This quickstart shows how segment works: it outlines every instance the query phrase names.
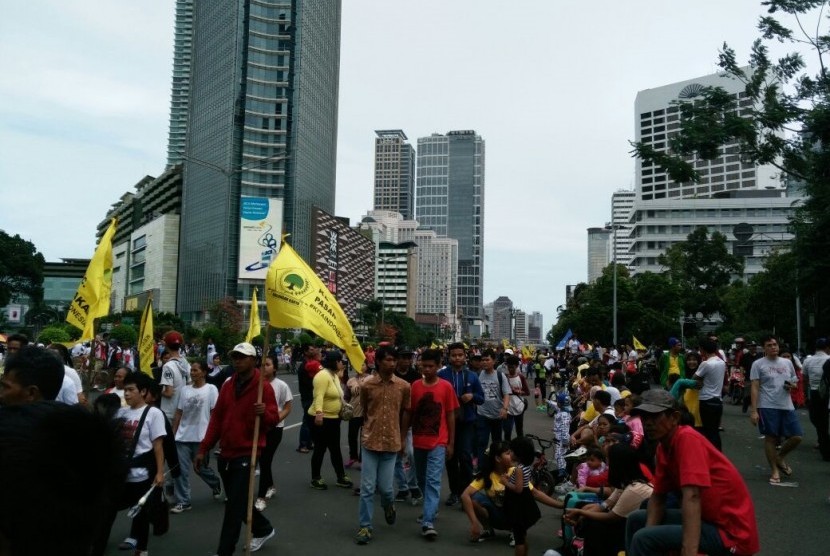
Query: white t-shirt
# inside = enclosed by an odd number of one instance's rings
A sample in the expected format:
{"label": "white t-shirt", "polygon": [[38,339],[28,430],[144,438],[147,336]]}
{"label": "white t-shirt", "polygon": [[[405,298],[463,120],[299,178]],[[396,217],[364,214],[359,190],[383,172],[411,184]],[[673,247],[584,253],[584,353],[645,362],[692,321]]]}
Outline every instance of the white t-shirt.
{"label": "white t-shirt", "polygon": [[[158,408],[150,407],[143,425],[139,434],[134,456],[138,456],[152,450],[152,442],[159,437],[166,436],[165,421],[164,415]],[[136,429],[146,406],[135,409],[121,407],[117,414],[117,418],[123,419],[122,436],[127,447],[131,446]],[[148,468],[132,468],[128,470],[127,481],[132,483],[146,481],[149,477]]]}
{"label": "white t-shirt", "polygon": [[184,386],[190,383],[190,367],[186,360],[182,359],[170,359],[163,367],[160,382],[161,386],[172,386],[174,389],[174,394],[170,398],[162,396],[161,403],[161,409],[168,418],[172,421],[179,403],[179,399]]}
{"label": "white t-shirt", "polygon": [[56,401],[64,403],[68,405],[74,405],[79,403],[75,384],[69,376],[66,373],[63,378],[63,382],[55,400]]}
{"label": "white t-shirt", "polygon": [[209,423],[211,412],[215,406],[218,398],[218,390],[214,385],[205,383],[200,389],[188,384],[182,389],[177,409],[183,411],[174,440],[182,442],[200,442],[204,439]]}
{"label": "white t-shirt", "polygon": [[76,394],[83,393],[83,388],[81,379],[78,373],[74,368],[64,365],[65,375],[69,377],[72,381],[75,386]]}
{"label": "white t-shirt", "polygon": [[[293,401],[293,393],[292,395],[289,385],[280,379],[275,377],[270,383],[274,391],[276,398],[276,402],[278,407],[278,411],[282,412],[286,404]],[[278,428],[282,428],[286,425],[284,421],[280,421],[277,426]]]}
{"label": "white t-shirt", "polygon": [[814,355],[805,359],[802,372],[808,378],[810,390],[815,390],[819,389],[820,384],[823,373],[823,366],[830,356],[823,351],[817,351]]}
{"label": "white t-shirt", "polygon": [[708,359],[701,363],[694,375],[703,379],[703,384],[699,392],[699,397],[700,401],[714,399],[720,400],[723,388],[726,369],[725,363],[717,356],[713,355]]}
{"label": "white t-shirt", "polygon": [[795,410],[789,391],[784,389],[784,382],[797,383],[797,378],[793,365],[789,360],[779,357],[773,359],[762,357],[753,362],[750,371],[750,380],[758,380],[760,389],[757,408]]}
{"label": "white t-shirt", "polygon": [[85,354],[85,349],[83,345],[81,343],[77,343],[72,349],[71,352],[71,356],[76,357],[80,357]]}
{"label": "white t-shirt", "polygon": [[611,386],[605,387],[605,391],[609,393],[611,397],[611,407],[613,408],[614,403],[622,397],[620,390],[615,387]]}

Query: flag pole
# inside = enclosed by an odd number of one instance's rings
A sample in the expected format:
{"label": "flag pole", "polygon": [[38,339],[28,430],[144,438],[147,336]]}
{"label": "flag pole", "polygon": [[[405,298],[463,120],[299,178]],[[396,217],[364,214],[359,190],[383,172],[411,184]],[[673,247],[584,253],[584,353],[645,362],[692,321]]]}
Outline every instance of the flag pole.
{"label": "flag pole", "polygon": [[[251,460],[249,476],[247,513],[246,528],[246,536],[245,553],[250,555],[251,551],[253,510],[256,478],[255,473],[256,468],[258,443],[260,434],[261,415],[256,414],[255,418],[251,456]],[[266,326],[266,331],[265,338],[260,366],[260,371],[257,394],[257,404],[262,403],[264,383],[262,371],[268,354],[269,346],[270,322]]]}

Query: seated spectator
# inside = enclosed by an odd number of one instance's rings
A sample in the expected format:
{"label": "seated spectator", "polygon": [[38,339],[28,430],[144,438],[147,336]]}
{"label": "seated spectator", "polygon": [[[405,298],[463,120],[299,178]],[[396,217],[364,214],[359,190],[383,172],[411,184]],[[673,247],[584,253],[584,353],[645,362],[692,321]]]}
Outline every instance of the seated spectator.
{"label": "seated spectator", "polygon": [[614,411],[611,402],[611,395],[607,392],[603,390],[598,390],[593,393],[591,404],[596,416],[589,422],[579,427],[571,436],[571,443],[573,447],[584,446],[598,446],[596,428],[601,414],[607,413],[614,417]]}
{"label": "seated spectator", "polygon": [[[470,542],[479,542],[495,536],[495,530],[511,530],[511,524],[504,510],[505,487],[501,479],[503,475],[510,475],[513,471],[512,457],[509,442],[492,443],[485,463],[461,496],[462,507],[470,522]],[[562,509],[563,503],[534,488],[531,483],[530,488],[536,501],[551,507]]]}
{"label": "seated spectator", "polygon": [[591,487],[596,488],[606,486],[608,479],[608,467],[605,462],[605,454],[599,449],[589,449],[584,462],[577,466],[577,487]]}
{"label": "seated spectator", "polygon": [[577,534],[584,539],[583,556],[600,556],[615,555],[625,548],[625,526],[628,515],[639,509],[644,501],[649,499],[653,490],[641,468],[636,451],[625,443],[614,443],[608,450],[608,482],[615,490],[603,503],[586,505],[581,508],[567,510],[565,517],[567,523],[577,526]]}

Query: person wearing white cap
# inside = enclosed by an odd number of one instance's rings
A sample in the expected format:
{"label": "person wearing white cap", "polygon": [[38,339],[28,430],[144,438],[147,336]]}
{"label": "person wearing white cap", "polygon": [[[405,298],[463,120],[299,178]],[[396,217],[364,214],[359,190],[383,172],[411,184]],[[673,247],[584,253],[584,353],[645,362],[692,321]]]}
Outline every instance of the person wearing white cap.
{"label": "person wearing white cap", "polygon": [[[256,350],[250,343],[244,342],[235,346],[230,355],[235,372],[222,386],[205,435],[194,462],[194,468],[198,471],[207,454],[219,440],[222,448],[217,466],[225,489],[227,499],[217,552],[217,556],[229,556],[233,553],[239,538],[241,525],[245,521],[249,503],[253,504],[254,500],[248,500],[248,485],[251,463],[251,456],[254,440],[251,436],[256,416],[261,418],[260,434],[257,440],[257,455],[261,452],[266,442],[266,432],[279,423],[279,413],[273,388],[269,383],[263,383],[262,402],[257,401],[260,372],[257,367]],[[266,541],[275,535],[275,530],[261,512],[253,507],[251,552],[259,550]]]}

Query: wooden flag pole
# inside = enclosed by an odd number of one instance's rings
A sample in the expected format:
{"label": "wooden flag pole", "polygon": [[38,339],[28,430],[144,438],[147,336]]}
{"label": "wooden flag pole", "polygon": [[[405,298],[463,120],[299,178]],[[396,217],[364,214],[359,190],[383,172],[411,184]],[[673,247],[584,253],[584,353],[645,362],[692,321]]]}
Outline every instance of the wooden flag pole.
{"label": "wooden flag pole", "polygon": [[[253,509],[255,498],[255,488],[256,478],[255,474],[257,461],[257,452],[260,433],[261,416],[256,414],[255,418],[249,477],[247,514],[246,525],[246,536],[245,553],[250,555],[251,551]],[[257,404],[262,403],[264,383],[262,369],[265,363],[269,348],[270,323],[266,325],[266,331],[262,357],[260,367],[260,374],[258,383],[257,400]]]}

